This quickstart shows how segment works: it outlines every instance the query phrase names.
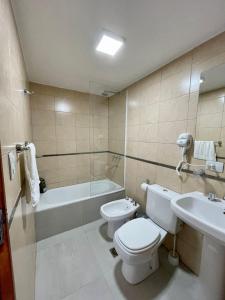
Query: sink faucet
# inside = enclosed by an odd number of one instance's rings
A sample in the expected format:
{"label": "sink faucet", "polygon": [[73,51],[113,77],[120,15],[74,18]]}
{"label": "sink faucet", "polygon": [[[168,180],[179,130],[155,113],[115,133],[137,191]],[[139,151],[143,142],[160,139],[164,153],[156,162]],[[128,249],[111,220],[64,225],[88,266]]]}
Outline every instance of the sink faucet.
{"label": "sink faucet", "polygon": [[214,193],[210,192],[208,195],[208,200],[213,201],[214,201],[214,200],[216,197]]}
{"label": "sink faucet", "polygon": [[215,193],[210,192],[208,195],[208,200],[213,201],[217,201],[215,202],[221,201],[221,200],[217,198]]}
{"label": "sink faucet", "polygon": [[127,196],[124,198],[129,201],[135,206],[137,206],[137,202],[132,198],[130,198]]}
{"label": "sink faucet", "polygon": [[133,199],[131,199],[131,203],[135,206],[137,206],[137,202]]}

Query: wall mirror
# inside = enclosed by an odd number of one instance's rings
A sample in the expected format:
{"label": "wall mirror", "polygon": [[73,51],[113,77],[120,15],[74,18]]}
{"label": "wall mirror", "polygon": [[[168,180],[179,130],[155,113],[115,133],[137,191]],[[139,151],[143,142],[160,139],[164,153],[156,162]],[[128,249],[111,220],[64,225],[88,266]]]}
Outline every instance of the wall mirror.
{"label": "wall mirror", "polygon": [[217,159],[224,162],[225,158],[225,64],[206,71],[201,74],[200,79],[200,85],[198,105],[197,113],[196,134],[196,140],[209,141],[214,141],[216,146]]}

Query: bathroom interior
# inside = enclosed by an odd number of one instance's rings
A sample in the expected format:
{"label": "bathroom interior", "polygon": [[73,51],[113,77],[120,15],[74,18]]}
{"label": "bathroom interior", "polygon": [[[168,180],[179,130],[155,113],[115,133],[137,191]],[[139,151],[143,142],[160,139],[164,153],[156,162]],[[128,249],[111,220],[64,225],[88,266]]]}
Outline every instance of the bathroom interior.
{"label": "bathroom interior", "polygon": [[225,35],[225,1],[217,0],[128,1],[90,0],[43,1],[27,0],[0,0],[0,236],[0,299],[5,300],[121,300],[225,300]]}

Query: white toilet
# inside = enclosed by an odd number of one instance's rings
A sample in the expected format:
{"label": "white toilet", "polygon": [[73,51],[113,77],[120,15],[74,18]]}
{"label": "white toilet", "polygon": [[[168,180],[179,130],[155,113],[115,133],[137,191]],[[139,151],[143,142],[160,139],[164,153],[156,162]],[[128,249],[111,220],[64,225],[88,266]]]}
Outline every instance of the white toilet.
{"label": "white toilet", "polygon": [[122,199],[110,202],[105,204],[101,206],[100,211],[102,217],[107,221],[108,221],[108,228],[107,233],[110,238],[113,239],[113,238],[115,231],[131,218],[138,209],[140,205],[130,198],[125,198],[127,199]]}
{"label": "white toilet", "polygon": [[147,191],[147,196],[146,213],[149,218],[137,218],[126,223],[117,230],[114,235],[114,242],[115,248],[122,260],[122,273],[127,281],[132,284],[136,284],[142,281],[152,273],[157,270],[159,266],[158,249],[168,232],[175,235],[181,228],[182,222],[176,217],[170,207],[170,200],[178,195],[177,193],[162,187],[159,185],[155,184],[153,185],[149,185]]}

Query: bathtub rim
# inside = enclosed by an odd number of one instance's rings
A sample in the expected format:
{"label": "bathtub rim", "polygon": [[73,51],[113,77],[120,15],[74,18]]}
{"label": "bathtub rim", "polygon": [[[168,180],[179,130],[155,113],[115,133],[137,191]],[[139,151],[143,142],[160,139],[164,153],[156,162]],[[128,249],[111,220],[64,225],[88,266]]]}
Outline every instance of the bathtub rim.
{"label": "bathtub rim", "polygon": [[[118,189],[103,193],[96,194],[94,195],[90,195],[85,197],[79,198],[75,200],[74,199],[69,202],[67,202],[57,203],[57,205],[53,204],[44,204],[41,202],[45,200],[41,197],[39,202],[35,208],[35,211],[38,212],[49,210],[58,207],[63,207],[74,203],[78,203],[84,201],[94,198],[95,198],[107,195],[125,190],[125,187],[123,187],[119,186],[122,188],[118,188]],[[52,189],[48,189],[51,190],[55,190],[63,188],[72,187],[77,185],[71,185],[69,186],[59,187]],[[115,184],[119,185],[116,183],[115,183]]]}

